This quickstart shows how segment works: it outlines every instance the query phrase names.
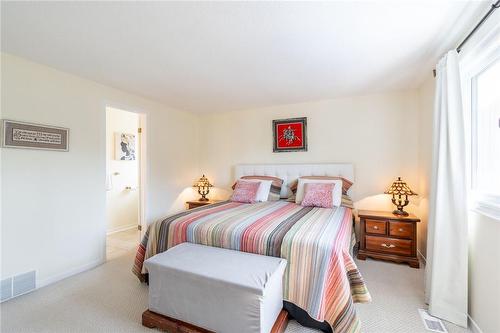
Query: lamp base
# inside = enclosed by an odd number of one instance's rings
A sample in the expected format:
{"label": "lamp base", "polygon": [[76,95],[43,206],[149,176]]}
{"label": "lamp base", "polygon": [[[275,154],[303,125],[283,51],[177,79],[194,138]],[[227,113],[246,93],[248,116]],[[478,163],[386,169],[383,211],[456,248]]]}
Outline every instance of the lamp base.
{"label": "lamp base", "polygon": [[198,201],[209,201],[209,199],[205,197],[201,197]]}
{"label": "lamp base", "polygon": [[407,212],[402,210],[402,209],[400,210],[396,209],[398,210],[394,210],[392,213],[395,215],[403,216],[407,216],[410,214]]}

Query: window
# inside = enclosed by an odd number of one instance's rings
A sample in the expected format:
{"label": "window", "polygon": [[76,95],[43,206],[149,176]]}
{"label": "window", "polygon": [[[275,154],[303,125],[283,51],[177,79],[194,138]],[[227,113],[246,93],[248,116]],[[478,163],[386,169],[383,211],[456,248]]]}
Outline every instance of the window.
{"label": "window", "polygon": [[500,220],[500,48],[495,47],[487,52],[483,52],[475,63],[473,67],[469,67],[465,81],[464,97],[465,109],[469,111],[470,119],[470,170],[473,207],[476,211]]}
{"label": "window", "polygon": [[495,195],[500,197],[500,59],[498,59],[473,78],[472,85],[471,112],[472,110],[472,133],[474,134],[472,150],[472,158],[473,166],[472,183],[473,189],[486,195]]}

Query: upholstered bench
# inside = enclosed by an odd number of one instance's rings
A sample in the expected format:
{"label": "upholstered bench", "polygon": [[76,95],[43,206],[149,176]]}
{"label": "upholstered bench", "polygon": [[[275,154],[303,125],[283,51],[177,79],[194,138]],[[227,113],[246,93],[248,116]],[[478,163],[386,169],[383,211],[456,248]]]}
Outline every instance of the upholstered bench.
{"label": "upholstered bench", "polygon": [[188,243],[183,243],[144,261],[149,274],[149,309],[143,313],[143,325],[168,330],[172,332],[260,333],[281,332],[286,328],[287,314],[282,309],[283,304],[282,291],[282,278],[287,262],[283,259]]}

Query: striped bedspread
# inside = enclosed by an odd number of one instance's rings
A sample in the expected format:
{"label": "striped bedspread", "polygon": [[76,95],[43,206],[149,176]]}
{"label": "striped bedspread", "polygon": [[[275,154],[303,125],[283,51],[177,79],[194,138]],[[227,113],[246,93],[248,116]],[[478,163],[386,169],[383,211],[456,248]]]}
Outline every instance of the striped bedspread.
{"label": "striped bedspread", "polygon": [[147,272],[143,264],[144,260],[183,242],[188,242],[284,258],[289,262],[284,277],[284,299],[305,310],[313,318],[321,322],[326,320],[332,327],[335,332],[360,332],[360,323],[354,307],[354,302],[367,302],[371,300],[369,293],[357,268],[349,253],[352,228],[352,213],[350,208],[341,207],[332,209],[305,207],[285,201],[277,201],[247,204],[226,201],[179,213],[150,225],[137,251],[133,272],[143,281]]}

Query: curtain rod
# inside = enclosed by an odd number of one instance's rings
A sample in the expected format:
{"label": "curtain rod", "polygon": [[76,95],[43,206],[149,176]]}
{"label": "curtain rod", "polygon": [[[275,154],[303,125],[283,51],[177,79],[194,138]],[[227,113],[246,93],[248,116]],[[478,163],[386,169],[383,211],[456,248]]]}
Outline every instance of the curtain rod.
{"label": "curtain rod", "polygon": [[[494,11],[500,7],[500,0],[497,0],[496,3],[492,4],[490,9],[488,11],[481,19],[478,23],[473,29],[464,39],[458,46],[456,49],[457,53],[461,53],[460,52],[462,48],[467,42],[475,33],[484,23]],[[436,71],[437,70],[433,69],[433,74],[435,78],[436,75]]]}
{"label": "curtain rod", "polygon": [[494,11],[500,7],[500,0],[497,0],[496,3],[492,4],[490,9],[489,10],[482,18],[479,22],[473,29],[458,46],[455,50],[459,53],[462,48],[472,36],[478,30]]}

